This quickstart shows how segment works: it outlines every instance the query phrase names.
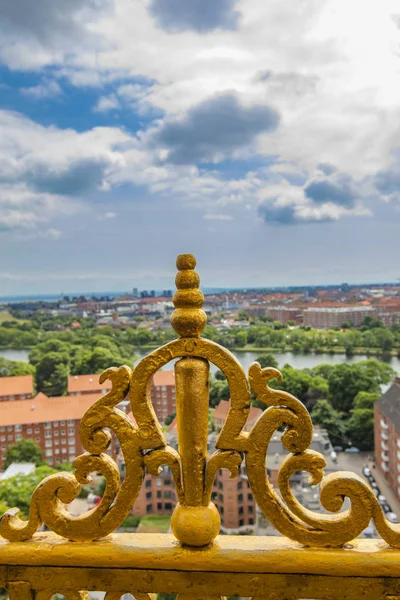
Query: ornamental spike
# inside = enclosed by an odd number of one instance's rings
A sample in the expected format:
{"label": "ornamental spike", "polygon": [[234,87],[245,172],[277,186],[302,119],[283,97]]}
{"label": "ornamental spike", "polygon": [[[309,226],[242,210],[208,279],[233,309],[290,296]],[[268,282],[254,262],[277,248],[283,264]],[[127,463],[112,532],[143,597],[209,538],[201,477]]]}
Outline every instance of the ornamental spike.
{"label": "ornamental spike", "polygon": [[173,302],[176,310],[172,313],[170,321],[172,326],[178,335],[183,338],[192,338],[199,337],[203,330],[207,322],[207,317],[205,313],[202,309],[204,298],[203,293],[199,290],[200,280],[199,276],[194,270],[196,264],[196,260],[194,254],[182,254],[177,257],[176,265],[178,270],[175,280],[177,290],[174,295]]}

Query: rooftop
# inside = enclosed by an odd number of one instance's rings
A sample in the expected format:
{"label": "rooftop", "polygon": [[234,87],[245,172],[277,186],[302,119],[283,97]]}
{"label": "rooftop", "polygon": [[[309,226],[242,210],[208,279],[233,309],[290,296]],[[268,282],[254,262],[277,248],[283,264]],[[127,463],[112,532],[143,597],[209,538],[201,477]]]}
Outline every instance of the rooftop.
{"label": "rooftop", "polygon": [[85,392],[97,391],[102,389],[111,390],[111,382],[107,380],[101,384],[99,382],[99,374],[89,374],[85,375],[72,375],[68,377],[68,393]]}
{"label": "rooftop", "polygon": [[81,419],[86,411],[91,407],[98,398],[98,393],[75,396],[49,397],[40,392],[36,397],[30,400],[5,401],[1,403],[0,418],[0,426],[17,425],[24,425],[32,423],[38,423],[65,420],[74,420]]}
{"label": "rooftop", "polygon": [[24,375],[20,376],[2,377],[0,379],[0,397],[4,396],[8,396],[26,394],[33,394],[33,375]]}

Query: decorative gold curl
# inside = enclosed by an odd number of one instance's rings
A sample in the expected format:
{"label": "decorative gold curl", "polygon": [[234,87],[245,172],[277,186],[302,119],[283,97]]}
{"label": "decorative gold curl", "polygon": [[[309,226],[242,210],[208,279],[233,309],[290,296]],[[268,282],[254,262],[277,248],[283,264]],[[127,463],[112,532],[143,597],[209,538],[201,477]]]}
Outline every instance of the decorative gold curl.
{"label": "decorative gold curl", "polygon": [[[76,541],[92,540],[103,537],[116,529],[127,516],[140,490],[144,475],[144,462],[142,450],[165,446],[165,440],[146,391],[147,381],[139,382],[138,391],[143,392],[137,400],[145,405],[135,409],[139,412],[138,429],[134,426],[125,413],[116,408],[117,404],[124,400],[134,376],[128,366],[106,370],[100,377],[100,384],[109,378],[112,383],[111,391],[95,403],[85,414],[82,420],[80,430],[81,443],[90,453],[83,454],[74,461],[75,475],[68,473],[58,473],[45,478],[38,486],[32,496],[29,518],[26,522],[19,518],[17,509],[11,509],[4,514],[0,524],[0,535],[11,541],[19,541],[29,539],[42,523],[61,536]],[[82,484],[90,482],[90,472],[100,472],[106,479],[105,493],[99,506],[74,518],[63,506],[72,502],[78,495]],[[102,427],[106,427],[114,432],[119,441],[126,463],[126,473],[124,481],[121,486],[119,470],[115,463],[105,452],[111,440],[111,434]],[[141,424],[145,428],[146,436],[140,430]]]}
{"label": "decorative gold curl", "polygon": [[[365,481],[354,473],[339,472],[323,477],[323,469],[326,465],[324,456],[312,450],[307,450],[312,440],[312,423],[308,412],[302,403],[292,395],[269,387],[268,382],[273,378],[281,379],[280,371],[272,368],[261,369],[257,362],[249,367],[249,378],[252,388],[259,400],[271,405],[257,421],[249,435],[246,456],[247,473],[253,494],[262,511],[278,531],[296,541],[311,546],[340,546],[358,536],[368,525],[369,521],[373,518],[378,531],[384,540],[393,546],[400,547],[400,526],[394,526],[387,521],[377,500],[371,489]],[[301,505],[292,493],[290,486],[290,478],[297,471],[307,471],[310,475],[309,482],[313,485],[320,484],[320,502],[325,509],[332,512],[339,512],[346,497],[350,499],[350,508],[337,515],[322,515],[312,512]],[[266,456],[268,446],[274,432],[283,425],[287,425],[282,437],[282,442],[286,450],[293,453],[286,457],[279,470],[278,483],[282,498],[276,493],[266,476]]]}

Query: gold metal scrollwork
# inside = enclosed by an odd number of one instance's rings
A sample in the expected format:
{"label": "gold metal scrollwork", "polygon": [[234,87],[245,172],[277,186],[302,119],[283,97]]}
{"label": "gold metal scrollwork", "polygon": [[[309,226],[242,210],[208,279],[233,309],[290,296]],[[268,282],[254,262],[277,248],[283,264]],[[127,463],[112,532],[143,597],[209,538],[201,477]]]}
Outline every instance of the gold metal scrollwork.
{"label": "gold metal scrollwork", "polygon": [[[98,539],[117,529],[129,513],[141,488],[145,468],[155,476],[164,465],[169,465],[174,478],[178,499],[171,521],[172,530],[180,542],[193,546],[203,546],[213,541],[220,528],[219,513],[210,499],[215,473],[222,468],[230,469],[231,477],[237,476],[244,457],[249,483],[258,505],[266,517],[279,532],[300,543],[311,546],[340,546],[358,536],[373,518],[379,534],[389,544],[400,549],[400,527],[387,522],[375,496],[366,482],[353,473],[337,472],[324,477],[325,460],[321,454],[309,449],[312,439],[312,423],[308,411],[300,401],[290,394],[269,387],[270,379],[281,379],[280,371],[270,368],[262,369],[257,362],[250,366],[248,379],[237,359],[227,350],[211,341],[199,338],[207,320],[202,308],[204,298],[199,288],[199,277],[194,270],[196,263],[194,255],[179,255],[177,261],[176,292],[173,299],[175,310],[171,317],[171,324],[180,337],[149,354],[132,370],[127,366],[105,370],[99,381],[112,380],[112,389],[89,409],[82,420],[80,432],[82,445],[88,451],[74,461],[75,474],[61,473],[45,478],[33,493],[28,521],[21,520],[16,509],[9,510],[0,521],[0,535],[11,541],[29,539],[42,523],[61,536],[76,541]],[[150,382],[153,374],[174,359],[179,359],[175,365],[179,452],[168,446],[151,403]],[[209,362],[224,372],[229,384],[231,397],[229,413],[217,440],[214,455],[207,457]],[[72,517],[65,508],[79,493],[81,485],[88,482],[92,471],[101,472],[107,481],[102,501],[97,508],[78,517]],[[303,507],[292,493],[289,479],[296,471],[307,471],[311,485],[319,484],[321,504],[328,511],[340,514],[319,515]],[[284,426],[282,442],[288,454],[278,471],[279,496],[273,488],[266,474],[267,450],[274,432]],[[122,485],[117,465],[106,453],[112,431],[117,437],[125,460],[126,475]],[[250,409],[250,385],[257,398],[267,407],[250,432],[243,431]],[[117,406],[128,394],[136,427]],[[345,498],[350,499],[350,507],[340,513]]]}

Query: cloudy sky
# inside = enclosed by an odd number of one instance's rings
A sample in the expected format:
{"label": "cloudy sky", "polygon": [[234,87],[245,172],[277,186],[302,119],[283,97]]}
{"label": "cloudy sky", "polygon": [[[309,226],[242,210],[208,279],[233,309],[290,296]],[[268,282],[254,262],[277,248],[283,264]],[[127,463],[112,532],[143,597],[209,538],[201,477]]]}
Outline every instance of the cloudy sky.
{"label": "cloudy sky", "polygon": [[139,287],[172,288],[175,256],[181,252],[195,252],[203,286],[258,286],[395,280],[400,274],[400,7],[397,0],[107,0],[2,0],[0,8],[0,294],[117,290]]}

